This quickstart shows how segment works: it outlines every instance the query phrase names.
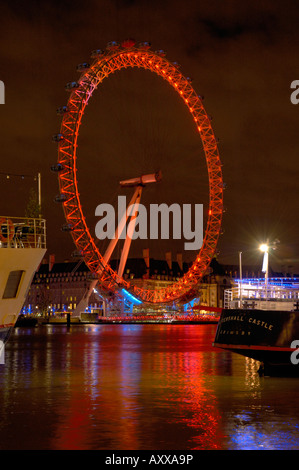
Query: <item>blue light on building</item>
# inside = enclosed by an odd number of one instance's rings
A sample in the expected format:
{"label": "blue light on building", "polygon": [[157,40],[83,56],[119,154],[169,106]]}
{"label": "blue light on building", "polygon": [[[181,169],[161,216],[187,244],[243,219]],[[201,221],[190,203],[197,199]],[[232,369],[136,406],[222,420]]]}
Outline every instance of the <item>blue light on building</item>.
{"label": "blue light on building", "polygon": [[130,301],[130,302],[138,304],[142,304],[142,301],[138,299],[130,293],[125,289],[123,287],[122,292],[128,301]]}

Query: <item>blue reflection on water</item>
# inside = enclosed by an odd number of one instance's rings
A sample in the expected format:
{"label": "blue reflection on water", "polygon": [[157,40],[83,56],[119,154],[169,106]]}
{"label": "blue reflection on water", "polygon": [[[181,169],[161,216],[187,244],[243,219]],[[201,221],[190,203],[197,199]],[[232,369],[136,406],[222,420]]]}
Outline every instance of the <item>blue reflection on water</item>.
{"label": "blue reflection on water", "polygon": [[235,416],[236,424],[235,430],[231,436],[231,448],[235,450],[292,450],[299,449],[298,434],[299,424],[292,419],[284,420],[275,415],[266,422],[263,416],[254,415],[248,412]]}

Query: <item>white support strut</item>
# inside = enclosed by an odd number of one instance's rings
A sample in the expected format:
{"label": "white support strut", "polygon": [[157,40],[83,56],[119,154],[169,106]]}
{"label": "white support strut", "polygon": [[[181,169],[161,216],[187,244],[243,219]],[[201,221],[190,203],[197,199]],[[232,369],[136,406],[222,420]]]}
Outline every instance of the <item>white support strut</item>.
{"label": "white support strut", "polygon": [[[132,239],[135,228],[137,215],[143,188],[146,184],[153,183],[161,181],[162,177],[161,171],[157,171],[156,173],[144,175],[132,179],[120,181],[120,186],[123,187],[137,187],[136,188],[129,204],[130,211],[126,209],[115,231],[114,238],[111,240],[103,258],[103,264],[97,271],[98,276],[100,277],[106,266],[109,262],[120,236],[125,228],[128,218],[131,217],[122,253],[118,272],[118,276],[122,277],[127,260]],[[81,312],[84,312],[88,306],[89,299],[93,291],[98,283],[98,279],[94,279],[90,284],[76,308],[73,314],[74,318],[80,316]]]}

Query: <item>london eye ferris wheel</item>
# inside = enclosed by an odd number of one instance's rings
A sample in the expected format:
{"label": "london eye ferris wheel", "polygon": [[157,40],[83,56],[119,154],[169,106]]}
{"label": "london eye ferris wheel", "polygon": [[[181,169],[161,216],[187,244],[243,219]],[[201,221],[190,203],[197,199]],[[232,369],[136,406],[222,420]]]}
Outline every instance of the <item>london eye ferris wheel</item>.
{"label": "london eye ferris wheel", "polygon": [[[58,199],[62,203],[66,222],[66,229],[70,231],[74,244],[98,283],[111,292],[120,292],[123,287],[143,302],[156,303],[165,303],[175,301],[187,296],[199,282],[206,272],[215,253],[221,228],[223,208],[223,188],[222,171],[217,142],[211,125],[211,121],[203,105],[201,98],[193,88],[190,79],[182,74],[177,64],[168,60],[163,51],[152,51],[149,43],[137,43],[132,39],[121,42],[109,42],[105,50],[92,51],[90,63],[82,63],[76,68],[81,74],[78,80],[67,84],[66,88],[70,93],[67,104],[57,110],[62,117],[60,132],[52,138],[58,143],[58,163],[53,169],[58,173],[60,192]],[[128,68],[140,68],[152,72],[167,82],[176,92],[191,114],[199,142],[203,147],[208,175],[209,198],[206,227],[201,247],[188,271],[178,280],[167,286],[160,289],[143,288],[132,283],[122,275],[123,269],[115,271],[109,263],[117,239],[112,244],[105,254],[100,251],[86,221],[79,193],[77,176],[78,138],[85,108],[96,89],[113,73]],[[137,178],[135,192],[131,202],[139,204],[141,185]],[[144,175],[149,179],[145,182],[154,182],[160,177],[156,174]],[[129,245],[124,252],[128,253]]]}

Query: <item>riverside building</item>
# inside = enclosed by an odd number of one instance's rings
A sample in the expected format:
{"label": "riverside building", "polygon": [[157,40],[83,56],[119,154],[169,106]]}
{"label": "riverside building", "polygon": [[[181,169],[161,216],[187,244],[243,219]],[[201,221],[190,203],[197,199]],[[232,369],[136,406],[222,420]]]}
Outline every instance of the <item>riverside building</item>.
{"label": "riverside building", "polygon": [[[83,261],[75,261],[55,262],[53,255],[50,255],[50,260],[44,259],[34,277],[22,310],[22,314],[36,314],[42,316],[62,316],[68,313],[73,313],[93,279],[92,275]],[[144,258],[128,259],[125,267],[124,278],[129,279],[131,283],[144,288],[157,289],[177,281],[189,268],[188,264],[170,259],[169,255],[163,260],[156,260],[151,258],[147,264]],[[230,287],[233,276],[237,275],[237,271],[233,266],[225,267],[221,266],[216,260],[212,260],[209,271],[195,289],[195,294],[192,301],[182,301],[174,306],[170,305],[168,310],[190,311],[197,305],[204,305],[212,307],[223,307],[224,290]],[[107,304],[110,300],[108,295],[98,287],[90,296],[88,312],[97,312],[98,316],[107,315]],[[149,308],[142,305],[136,305],[133,311],[143,313]],[[112,261],[111,265],[113,269],[117,268],[117,261]],[[156,310],[161,307],[154,305],[151,309]]]}

